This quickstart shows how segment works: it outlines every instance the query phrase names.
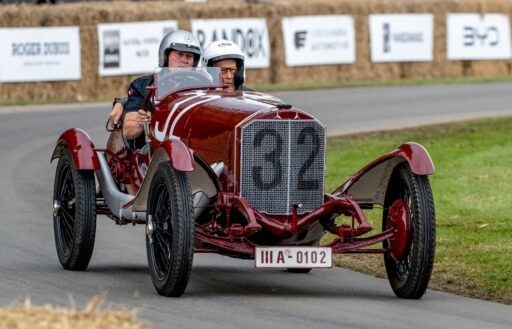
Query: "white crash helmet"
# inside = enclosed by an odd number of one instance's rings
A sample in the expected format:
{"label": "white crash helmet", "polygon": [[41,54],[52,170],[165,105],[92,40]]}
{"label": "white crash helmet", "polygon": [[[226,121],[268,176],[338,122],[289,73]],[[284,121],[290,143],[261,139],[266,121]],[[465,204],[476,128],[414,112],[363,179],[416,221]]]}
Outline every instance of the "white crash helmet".
{"label": "white crash helmet", "polygon": [[228,40],[219,40],[214,42],[213,42],[204,50],[203,55],[203,66],[210,67],[208,66],[213,66],[214,63],[220,60],[227,59],[233,59],[236,61],[238,69],[234,77],[234,85],[236,90],[243,84],[245,76],[245,71],[244,62],[245,58],[239,46],[233,42]]}
{"label": "white crash helmet", "polygon": [[186,52],[194,53],[194,60],[193,67],[197,67],[199,63],[201,56],[201,49],[200,44],[196,37],[191,33],[187,31],[181,30],[170,31],[167,35],[165,35],[160,44],[159,51],[159,67],[168,67],[168,56],[171,50]]}

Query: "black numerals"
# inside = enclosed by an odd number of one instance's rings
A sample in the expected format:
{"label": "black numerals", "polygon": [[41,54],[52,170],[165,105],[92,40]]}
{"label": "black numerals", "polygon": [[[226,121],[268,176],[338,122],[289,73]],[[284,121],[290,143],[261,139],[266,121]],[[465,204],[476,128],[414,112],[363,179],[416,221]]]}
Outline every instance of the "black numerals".
{"label": "black numerals", "polygon": [[252,172],[254,184],[260,189],[265,190],[270,190],[281,184],[282,180],[282,174],[283,170],[281,161],[280,160],[283,144],[283,140],[276,130],[272,129],[261,129],[255,136],[253,143],[254,149],[261,147],[262,143],[265,138],[272,138],[273,140],[274,149],[264,155],[265,161],[271,163],[273,171],[273,176],[272,180],[265,182],[263,179],[263,168],[260,166],[254,166]]}
{"label": "black numerals", "polygon": [[315,159],[319,152],[320,143],[320,139],[316,131],[313,127],[306,127],[301,130],[297,141],[299,145],[305,144],[305,143],[310,135],[313,147],[311,152],[306,160],[301,167],[298,174],[298,190],[314,190],[318,189],[320,184],[317,179],[308,180],[304,178],[305,175],[309,169],[313,164]]}
{"label": "black numerals", "polygon": [[317,179],[309,179],[307,175],[314,163],[320,151],[321,143],[320,137],[314,127],[309,126],[302,129],[296,139],[290,141],[286,140],[274,129],[269,128],[258,131],[255,135],[253,141],[254,153],[263,156],[265,163],[270,164],[264,166],[258,165],[252,166],[252,171],[253,181],[256,187],[262,190],[269,190],[273,189],[281,184],[283,180],[283,173],[285,169],[281,160],[281,156],[283,151],[283,147],[287,147],[288,142],[292,144],[291,148],[292,152],[291,157],[294,158],[293,150],[301,150],[306,149],[311,151],[301,166],[298,172],[297,185],[297,190],[318,190],[321,182]]}

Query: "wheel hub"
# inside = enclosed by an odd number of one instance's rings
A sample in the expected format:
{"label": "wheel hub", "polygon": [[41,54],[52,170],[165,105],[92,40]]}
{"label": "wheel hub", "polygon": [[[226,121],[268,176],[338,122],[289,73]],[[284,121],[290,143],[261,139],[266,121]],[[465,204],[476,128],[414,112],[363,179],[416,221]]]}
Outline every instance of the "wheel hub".
{"label": "wheel hub", "polygon": [[148,220],[146,228],[146,234],[150,242],[153,243],[153,238],[152,238],[155,231],[154,223],[151,215],[148,215]]}
{"label": "wheel hub", "polygon": [[54,200],[53,207],[53,214],[54,218],[58,216],[60,212],[61,208],[61,204],[60,203],[58,200]]}
{"label": "wheel hub", "polygon": [[404,255],[411,239],[410,235],[412,232],[412,228],[410,214],[410,209],[407,203],[403,199],[398,199],[390,206],[386,226],[387,229],[394,229],[394,235],[389,240],[389,247],[391,256],[396,260],[400,260]]}

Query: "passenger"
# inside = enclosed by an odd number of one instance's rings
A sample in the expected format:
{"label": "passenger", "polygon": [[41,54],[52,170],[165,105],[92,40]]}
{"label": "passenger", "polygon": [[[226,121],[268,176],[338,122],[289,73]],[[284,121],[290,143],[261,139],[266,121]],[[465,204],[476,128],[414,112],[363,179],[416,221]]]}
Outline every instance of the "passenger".
{"label": "passenger", "polygon": [[203,52],[203,66],[210,67],[219,67],[221,70],[221,77],[224,84],[229,91],[240,90],[251,90],[243,85],[245,77],[244,56],[238,45],[231,41],[225,40],[219,40],[210,44]]}
{"label": "passenger", "polygon": [[[150,111],[146,112],[142,110],[142,104],[146,91],[146,87],[153,83],[153,74],[138,78],[131,83],[128,89],[128,97],[125,103],[123,99],[116,98],[113,108],[109,116],[111,124],[116,126],[122,115],[124,108],[126,111],[123,127],[123,134],[128,139],[134,139],[142,134],[144,118],[151,118],[151,106],[147,107]],[[201,57],[201,50],[200,45],[197,39],[192,33],[181,30],[169,32],[162,40],[159,49],[159,67],[197,67]]]}

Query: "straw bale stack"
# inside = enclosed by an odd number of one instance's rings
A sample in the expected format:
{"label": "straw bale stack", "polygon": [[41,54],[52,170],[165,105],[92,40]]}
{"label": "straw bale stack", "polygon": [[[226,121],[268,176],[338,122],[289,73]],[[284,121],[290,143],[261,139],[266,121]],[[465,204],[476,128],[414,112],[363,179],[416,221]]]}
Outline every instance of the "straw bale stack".
{"label": "straw bale stack", "polygon": [[123,310],[105,310],[101,308],[104,301],[104,296],[95,296],[83,310],[68,309],[56,308],[50,305],[40,306],[35,306],[31,304],[30,300],[26,300],[24,305],[0,308],[0,329],[11,329],[15,328],[22,329],[106,329],[113,328],[136,329],[145,329],[144,324],[137,319],[137,315],[135,311]]}
{"label": "straw bale stack", "polygon": [[[98,23],[126,22],[177,19],[179,28],[190,29],[190,20],[200,18],[231,18],[254,17],[266,18],[269,32],[271,55],[271,68],[247,70],[247,80],[249,85],[264,83],[319,82],[379,79],[385,80],[407,78],[423,79],[470,76],[504,76],[512,73],[512,60],[488,61],[448,61],[446,54],[446,14],[458,12],[504,13],[512,17],[512,2],[508,0],[319,0],[315,1],[301,0],[275,0],[271,3],[249,3],[244,0],[230,1],[228,5],[224,0],[210,0],[205,3],[188,3],[168,0],[164,1],[122,2],[91,2],[36,6],[30,5],[0,6],[0,27],[80,26],[80,39],[82,50],[82,79],[78,81],[22,83],[0,83],[0,100],[31,99],[43,100],[48,99],[79,100],[105,98],[125,94],[129,82],[137,76],[100,77],[98,73],[98,39],[96,29]],[[334,14],[353,16],[356,28],[356,62],[351,64],[286,67],[281,22],[282,17],[305,15],[329,15]],[[402,63],[372,63],[370,59],[370,43],[368,15],[375,13],[432,13],[434,17],[434,57],[432,62]]]}

